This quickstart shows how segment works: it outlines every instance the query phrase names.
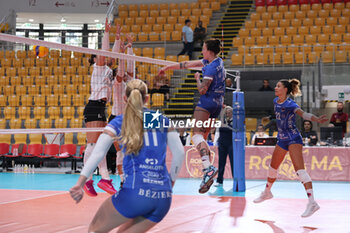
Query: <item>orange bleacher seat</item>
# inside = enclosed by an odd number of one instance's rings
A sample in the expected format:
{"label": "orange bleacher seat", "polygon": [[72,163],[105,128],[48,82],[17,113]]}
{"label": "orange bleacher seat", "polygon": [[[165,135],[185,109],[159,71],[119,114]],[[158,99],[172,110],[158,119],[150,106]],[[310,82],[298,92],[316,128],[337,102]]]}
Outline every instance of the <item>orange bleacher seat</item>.
{"label": "orange bleacher seat", "polygon": [[114,25],[123,25],[124,23],[124,18],[115,18],[114,21]]}
{"label": "orange bleacher seat", "polygon": [[141,26],[139,25],[132,25],[131,28],[131,32],[134,32],[132,33],[138,34],[141,30]]}
{"label": "orange bleacher seat", "polygon": [[324,3],[322,7],[324,8],[322,9],[329,10],[333,9],[333,4],[331,3]]}
{"label": "orange bleacher seat", "polygon": [[329,25],[325,25],[327,26],[323,26],[322,29],[323,33],[328,35],[333,33],[333,27]]}
{"label": "orange bleacher seat", "polygon": [[67,119],[71,119],[74,118],[75,112],[75,111],[74,107],[68,106],[62,108],[63,117]]}
{"label": "orange bleacher seat", "polygon": [[272,13],[277,11],[277,6],[267,6],[267,12]]}
{"label": "orange bleacher seat", "polygon": [[177,57],[173,55],[168,55],[167,57],[166,55],[166,60],[170,61],[177,62]]}
{"label": "orange bleacher seat", "polygon": [[244,64],[247,65],[254,65],[255,63],[255,56],[252,54],[246,53],[244,56]]}
{"label": "orange bleacher seat", "polygon": [[244,38],[249,36],[249,34],[250,30],[248,29],[242,28],[240,29],[238,35],[239,33],[239,37]]}
{"label": "orange bleacher seat", "polygon": [[152,10],[149,12],[149,16],[152,17],[157,18],[159,15],[159,11],[157,10]]}
{"label": "orange bleacher seat", "polygon": [[299,45],[304,44],[304,36],[302,35],[297,34],[297,35],[292,36],[294,46],[295,45]]}
{"label": "orange bleacher seat", "polygon": [[297,27],[296,27],[290,26],[292,27],[287,27],[286,30],[286,35],[296,35],[297,33]]}
{"label": "orange bleacher seat", "polygon": [[283,19],[279,21],[279,26],[281,27],[285,27],[283,28],[288,27],[291,25],[290,22],[292,20],[287,19]]}
{"label": "orange bleacher seat", "polygon": [[53,119],[61,117],[60,116],[60,108],[56,106],[51,106],[49,107],[48,108],[48,112],[49,118]]}
{"label": "orange bleacher seat", "polygon": [[318,17],[322,18],[326,18],[329,17],[329,10],[327,10],[323,9],[318,12]]}
{"label": "orange bleacher seat", "polygon": [[284,19],[286,19],[291,20],[295,18],[295,16],[294,12],[288,11],[284,13]]}
{"label": "orange bleacher seat", "polygon": [[178,57],[178,62],[187,61],[189,61],[189,59],[188,55],[181,55],[179,56]]}
{"label": "orange bleacher seat", "polygon": [[259,6],[257,7],[256,8],[256,12],[261,13],[266,12],[266,8],[263,6]]}
{"label": "orange bleacher seat", "polygon": [[139,26],[143,25],[144,23],[145,25],[145,18],[143,17],[138,17],[136,18],[135,19],[135,24]]}
{"label": "orange bleacher seat", "polygon": [[242,43],[244,42],[242,38],[240,37],[234,37],[233,40],[233,47],[238,47],[244,44]]}
{"label": "orange bleacher seat", "polygon": [[[149,35],[149,40],[152,41],[159,41],[159,32],[150,32]],[[146,57],[148,57],[147,55]]]}
{"label": "orange bleacher seat", "polygon": [[283,35],[285,36],[281,36],[280,39],[282,45],[287,45],[291,44],[291,36],[287,35]]}
{"label": "orange bleacher seat", "polygon": [[342,42],[342,38],[341,34],[332,34],[330,38],[331,42],[336,44],[340,44]]}
{"label": "orange bleacher seat", "polygon": [[247,46],[251,46],[255,45],[255,37],[248,37],[246,38],[245,39],[245,45]]}
{"label": "orange bleacher seat", "polygon": [[128,11],[120,11],[119,9],[118,16],[118,17],[124,19],[128,17]]}
{"label": "orange bleacher seat", "polygon": [[173,16],[169,16],[168,18],[167,16],[167,23],[169,24],[173,24],[173,25],[177,23],[177,17]]}
{"label": "orange bleacher seat", "polygon": [[164,94],[156,93],[155,92],[152,96],[152,107],[160,107],[164,106]]}
{"label": "orange bleacher seat", "polygon": [[251,21],[246,21],[245,23],[245,27],[246,29],[250,29],[255,28],[255,22]]}
{"label": "orange bleacher seat", "polygon": [[283,13],[279,12],[275,12],[274,14],[273,12],[272,18],[275,20],[279,20],[283,19]]}
{"label": "orange bleacher seat", "polygon": [[318,37],[318,43],[323,44],[327,44],[329,41],[329,35],[327,34],[320,34],[322,35],[318,35],[317,39]]}
{"label": "orange bleacher seat", "polygon": [[299,52],[295,53],[295,63],[298,64],[305,64],[306,62],[306,54],[302,52]]}
{"label": "orange bleacher seat", "polygon": [[345,5],[344,2],[337,2],[334,4],[334,8],[340,10],[344,9]]}
{"label": "orange bleacher seat", "polygon": [[256,60],[258,65],[269,64],[269,54],[261,53],[260,53],[256,55]]}
{"label": "orange bleacher seat", "polygon": [[149,11],[147,10],[140,10],[139,15],[139,17],[145,18],[149,17]]}
{"label": "orange bleacher seat", "polygon": [[32,106],[32,101],[33,99],[31,95],[22,95],[21,98],[21,102],[22,106]]}
{"label": "orange bleacher seat", "polygon": [[305,36],[305,40],[306,44],[310,44],[309,45],[317,43],[316,42],[316,38],[317,40],[316,36],[311,34],[312,35],[307,35]]}
{"label": "orange bleacher seat", "polygon": [[153,28],[153,31],[159,33],[163,31],[163,24],[154,24],[152,28]]}
{"label": "orange bleacher seat", "polygon": [[327,51],[323,51],[321,57],[322,55],[322,61],[325,63],[333,63],[333,52]]}
{"label": "orange bleacher seat", "polygon": [[152,30],[152,25],[144,24],[146,25],[142,25],[142,32],[146,33],[150,33]]}
{"label": "orange bleacher seat", "polygon": [[142,49],[142,56],[151,57],[153,57],[153,48],[145,47]]}
{"label": "orange bleacher seat", "polygon": [[301,25],[301,20],[299,19],[292,19],[291,22],[291,26],[296,27],[300,27]]}
{"label": "orange bleacher seat", "polygon": [[281,27],[278,27],[273,30],[274,31],[274,35],[276,36],[280,36],[285,35],[285,29]]}
{"label": "orange bleacher seat", "polygon": [[317,12],[313,10],[311,10],[307,12],[307,16],[305,17],[312,19],[318,18],[317,17]]}
{"label": "orange bleacher seat", "polygon": [[341,11],[341,15],[344,17],[350,17],[350,9],[348,8],[346,8]]}
{"label": "orange bleacher seat", "polygon": [[187,17],[189,17],[191,14],[191,10],[187,8],[186,9],[182,9],[181,11],[181,15]]}
{"label": "orange bleacher seat", "polygon": [[266,27],[270,29],[278,27],[278,21],[276,20],[270,20],[266,23],[269,24],[267,26],[269,27]]}
{"label": "orange bleacher seat", "polygon": [[346,53],[343,51],[336,51],[335,54],[335,62],[344,63],[346,62]]}
{"label": "orange bleacher seat", "polygon": [[170,13],[168,9],[162,9],[164,10],[160,10],[160,16],[163,17],[167,17],[171,14]]}
{"label": "orange bleacher seat", "polygon": [[139,32],[141,33],[138,33],[138,41],[143,42],[148,41],[148,33],[143,32]]}
{"label": "orange bleacher seat", "polygon": [[128,17],[127,19],[126,17],[124,24],[130,26],[134,24],[135,23],[135,19],[130,17]]}
{"label": "orange bleacher seat", "polygon": [[[272,14],[271,14],[268,12],[263,12],[265,13],[261,13],[261,19],[255,20],[254,20],[251,18],[252,21],[254,21],[265,20],[266,21],[271,19],[272,18]],[[276,13],[278,13],[277,11]]]}
{"label": "orange bleacher seat", "polygon": [[35,119],[25,119],[24,125],[26,129],[32,129],[37,127],[37,120]]}
{"label": "orange bleacher seat", "polygon": [[166,23],[166,17],[157,17],[156,19],[156,23],[159,24],[163,25],[164,24]]}
{"label": "orange bleacher seat", "polygon": [[325,45],[325,50],[331,52],[332,52],[332,55],[337,49],[337,45],[333,43],[329,43]]}
{"label": "orange bleacher seat", "polygon": [[345,30],[345,26],[348,25],[349,25],[349,17],[342,17],[344,16],[338,18],[339,23],[340,24],[335,26],[335,27],[342,26]]}
{"label": "orange bleacher seat", "polygon": [[18,96],[16,95],[11,95],[9,96],[8,97],[8,101],[9,105],[13,107],[18,106],[19,106],[20,98],[19,94]]}
{"label": "orange bleacher seat", "polygon": [[171,37],[172,41],[177,41],[181,40],[181,31],[174,31],[171,33]]}
{"label": "orange bleacher seat", "polygon": [[283,65],[284,64],[293,64],[294,62],[293,54],[288,52],[287,53],[283,53],[282,56]]}
{"label": "orange bleacher seat", "polygon": [[232,64],[233,65],[242,65],[243,55],[241,54],[232,54],[231,58]]}
{"label": "orange bleacher seat", "polygon": [[[43,95],[34,95],[34,106],[45,106],[45,96]],[[30,93],[29,95],[31,95]]]}
{"label": "orange bleacher seat", "polygon": [[159,10],[168,10],[169,8],[169,7],[168,3],[160,3],[159,6]]}
{"label": "orange bleacher seat", "polygon": [[210,5],[210,9],[214,10],[212,11],[216,11],[220,10],[220,3],[215,1],[213,2],[211,2]]}
{"label": "orange bleacher seat", "polygon": [[253,37],[261,36],[261,29],[257,28],[254,28],[250,30],[250,34],[252,38]]}
{"label": "orange bleacher seat", "polygon": [[158,11],[159,9],[159,5],[154,3],[150,3],[152,4],[149,4],[149,10],[152,10],[150,11],[154,10]]}
{"label": "orange bleacher seat", "polygon": [[14,107],[8,106],[4,108],[3,107],[3,111],[4,119],[8,119],[6,120],[10,119],[15,118],[16,112],[16,108]]}
{"label": "orange bleacher seat", "polygon": [[260,21],[256,21],[256,27],[260,29],[262,28],[266,28],[266,21],[264,20],[258,20]]}
{"label": "orange bleacher seat", "polygon": [[301,19],[301,20],[305,18],[306,16],[306,12],[302,11],[299,11],[295,12],[295,18],[297,19]]}
{"label": "orange bleacher seat", "polygon": [[284,12],[288,11],[288,6],[286,5],[279,5],[278,8],[278,12]]}
{"label": "orange bleacher seat", "polygon": [[310,52],[312,53],[308,53],[308,63],[310,64],[314,64],[312,63],[318,62],[319,58],[319,57],[318,53],[314,52]]}
{"label": "orange bleacher seat", "polygon": [[302,20],[302,25],[305,26],[312,26],[313,24],[313,19],[307,18],[303,19]]}
{"label": "orange bleacher seat", "polygon": [[267,44],[267,37],[261,36],[259,37],[257,37],[256,40],[258,46],[266,46]]}

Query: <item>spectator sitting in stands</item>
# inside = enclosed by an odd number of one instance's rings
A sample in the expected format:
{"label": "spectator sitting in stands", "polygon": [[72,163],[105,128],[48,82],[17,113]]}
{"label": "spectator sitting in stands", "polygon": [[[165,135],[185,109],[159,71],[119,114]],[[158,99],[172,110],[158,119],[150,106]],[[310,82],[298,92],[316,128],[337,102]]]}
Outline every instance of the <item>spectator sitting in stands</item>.
{"label": "spectator sitting in stands", "polygon": [[305,145],[313,146],[317,144],[318,140],[317,133],[313,130],[312,129],[313,125],[311,121],[309,120],[304,120],[303,123],[303,129],[301,133],[304,142],[304,146]]}
{"label": "spectator sitting in stands", "polygon": [[274,91],[274,89],[270,87],[269,82],[269,80],[265,79],[263,81],[263,86],[258,90],[261,91]]}
{"label": "spectator sitting in stands", "polygon": [[264,130],[264,126],[261,124],[260,124],[257,129],[257,132],[253,135],[252,139],[252,143],[250,144],[255,145],[255,139],[258,138],[265,138],[270,137],[266,134],[265,134]]}
{"label": "spectator sitting in stands", "polygon": [[232,80],[231,78],[226,78],[225,81],[225,87],[226,87],[225,91],[234,91],[235,89],[233,85]]}
{"label": "spectator sitting in stands", "polygon": [[202,48],[204,41],[204,40],[206,36],[206,28],[204,27],[202,27],[202,21],[198,21],[198,25],[195,29],[194,32],[194,42],[200,41],[201,45]]}
{"label": "spectator sitting in stands", "polygon": [[343,110],[344,106],[342,102],[338,102],[337,105],[337,112],[332,114],[332,116],[329,122],[335,126],[341,126],[343,129],[343,138],[346,133],[346,129],[348,118],[348,114],[343,112]]}
{"label": "spectator sitting in stands", "polygon": [[165,101],[169,101],[170,97],[170,92],[169,79],[166,77],[162,77],[158,75],[156,75],[154,80],[152,89],[150,91],[151,98],[152,98],[152,94],[157,93],[165,94],[164,95],[164,99]]}

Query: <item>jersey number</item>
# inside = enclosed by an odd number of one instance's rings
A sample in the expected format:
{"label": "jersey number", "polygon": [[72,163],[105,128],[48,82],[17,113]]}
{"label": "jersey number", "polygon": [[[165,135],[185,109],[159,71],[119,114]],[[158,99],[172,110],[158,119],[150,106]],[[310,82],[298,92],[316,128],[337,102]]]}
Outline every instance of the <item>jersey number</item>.
{"label": "jersey number", "polygon": [[[152,130],[153,146],[158,146],[158,142],[157,137],[156,130]],[[145,146],[150,146],[149,133],[150,132],[144,132],[144,136]]]}

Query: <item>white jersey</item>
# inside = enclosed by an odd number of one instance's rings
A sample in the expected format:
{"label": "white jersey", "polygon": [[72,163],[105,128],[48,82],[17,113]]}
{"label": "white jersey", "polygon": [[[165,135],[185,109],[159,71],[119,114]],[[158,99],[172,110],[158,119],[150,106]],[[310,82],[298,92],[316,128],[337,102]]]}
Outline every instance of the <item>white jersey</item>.
{"label": "white jersey", "polygon": [[113,78],[113,72],[109,67],[105,65],[103,66],[99,66],[95,64],[93,66],[93,70],[91,78],[91,94],[89,98],[89,100],[97,100],[105,98],[107,99],[107,102],[109,102],[111,98],[111,89]]}

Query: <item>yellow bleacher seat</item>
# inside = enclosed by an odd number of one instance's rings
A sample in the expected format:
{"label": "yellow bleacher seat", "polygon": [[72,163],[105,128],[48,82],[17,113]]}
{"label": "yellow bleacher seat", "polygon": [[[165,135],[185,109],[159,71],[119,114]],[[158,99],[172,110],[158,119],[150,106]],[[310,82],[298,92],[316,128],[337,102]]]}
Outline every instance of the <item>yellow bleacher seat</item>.
{"label": "yellow bleacher seat", "polygon": [[327,10],[323,9],[318,12],[318,17],[322,18],[326,18],[329,17],[329,10]]}
{"label": "yellow bleacher seat", "polygon": [[5,53],[5,57],[10,59],[11,58],[15,58],[15,51],[10,50],[6,50]]}
{"label": "yellow bleacher seat", "polygon": [[55,106],[51,106],[49,107],[48,108],[48,114],[50,119],[52,119],[59,118],[60,116],[60,108]]}
{"label": "yellow bleacher seat", "polygon": [[192,3],[188,3],[190,4],[190,8],[192,9],[196,9],[200,8],[199,3],[197,2],[190,2]]}
{"label": "yellow bleacher seat", "polygon": [[4,108],[3,109],[4,119],[8,119],[6,120],[10,119],[15,118],[16,113],[16,109],[17,108],[8,106]]}
{"label": "yellow bleacher seat", "polygon": [[25,119],[25,123],[24,124],[26,129],[32,129],[37,127],[37,120],[35,119]]}
{"label": "yellow bleacher seat", "polygon": [[177,62],[177,57],[173,55],[168,55],[167,57],[166,55],[166,60],[170,61]]}
{"label": "yellow bleacher seat", "polygon": [[287,27],[286,30],[286,35],[296,35],[297,33],[297,27],[289,26],[291,27]]}
{"label": "yellow bleacher seat", "polygon": [[139,12],[137,11],[129,11],[129,16],[130,18],[134,18],[134,19],[139,16]]}
{"label": "yellow bleacher seat", "polygon": [[35,108],[34,106],[33,111],[34,119],[38,119],[45,118],[45,107],[43,107],[35,105]]}
{"label": "yellow bleacher seat", "polygon": [[312,35],[307,35],[305,36],[305,40],[306,44],[310,44],[309,45],[317,43],[316,42],[316,37],[317,39],[316,35],[310,34]]}
{"label": "yellow bleacher seat", "polygon": [[83,123],[82,125],[83,121],[79,118],[74,118],[76,119],[71,119],[70,123],[70,127],[73,128],[81,128],[83,127]]}
{"label": "yellow bleacher seat", "polygon": [[14,118],[10,119],[9,124],[10,129],[20,129],[22,124],[22,120],[20,119],[12,119]]}
{"label": "yellow bleacher seat", "polygon": [[267,6],[267,12],[271,13],[276,12],[277,12],[277,6]]}
{"label": "yellow bleacher seat", "polygon": [[152,4],[149,4],[149,9],[150,11],[155,10],[159,11],[157,10],[159,10],[159,5],[154,3],[150,3]]}
{"label": "yellow bleacher seat", "polygon": [[178,62],[189,61],[189,59],[188,55],[182,55],[178,56]]}
{"label": "yellow bleacher seat", "polygon": [[[272,19],[273,16],[274,15],[268,12],[263,12],[265,13],[261,13],[261,19],[255,20],[252,18],[250,19],[253,21],[266,20],[267,21],[271,19]],[[280,12],[275,12],[278,13]]]}
{"label": "yellow bleacher seat", "polygon": [[[152,41],[159,41],[159,32],[153,32],[149,33],[149,40]],[[153,56],[147,55],[145,56],[147,57],[151,57]]]}
{"label": "yellow bleacher seat", "polygon": [[7,106],[7,96],[3,95],[0,95],[0,107],[4,107]]}
{"label": "yellow bleacher seat", "polygon": [[68,95],[64,94],[65,95],[60,95],[60,106],[71,106],[71,103],[72,95]]}
{"label": "yellow bleacher seat", "polygon": [[58,118],[54,120],[55,128],[67,128],[67,118]]}
{"label": "yellow bleacher seat", "polygon": [[333,4],[331,3],[324,3],[323,6],[324,11],[325,10],[329,10],[333,9]]}
{"label": "yellow bleacher seat", "polygon": [[42,144],[42,134],[29,134],[29,138],[30,144]]}
{"label": "yellow bleacher seat", "polygon": [[246,131],[250,132],[251,131],[255,131],[257,126],[257,119],[255,118],[251,118],[247,117],[245,120],[246,127]]}
{"label": "yellow bleacher seat", "polygon": [[298,52],[296,53],[295,54],[295,63],[298,64],[305,64],[306,62],[306,54],[305,56],[303,52]]}
{"label": "yellow bleacher seat", "polygon": [[[11,144],[11,134],[0,134],[0,141],[3,143]],[[1,118],[0,120],[2,120]]]}
{"label": "yellow bleacher seat", "polygon": [[241,54],[232,54],[231,58],[232,64],[233,65],[242,65],[243,55]]}
{"label": "yellow bleacher seat", "polygon": [[257,8],[256,6],[256,11],[257,13],[261,13],[266,12],[266,8],[262,6],[258,6]]}
{"label": "yellow bleacher seat", "polygon": [[311,9],[315,11],[320,11],[322,9],[322,5],[318,3],[314,3],[313,5],[312,3]]}
{"label": "yellow bleacher seat", "polygon": [[118,17],[124,19],[128,17],[128,11],[119,11],[118,13]]}
{"label": "yellow bleacher seat", "polygon": [[301,19],[301,20],[305,18],[306,16],[306,12],[302,11],[299,11],[295,12],[295,18],[297,19]]}
{"label": "yellow bleacher seat", "polygon": [[171,14],[170,13],[168,9],[162,9],[164,10],[160,10],[160,16],[163,17],[167,17]]}
{"label": "yellow bleacher seat", "polygon": [[243,45],[244,40],[240,37],[234,37],[233,40],[233,47],[238,47],[242,45]]}
{"label": "yellow bleacher seat", "polygon": [[32,106],[32,102],[33,98],[32,95],[22,95],[21,98],[21,102],[22,106],[28,106],[26,107]]}
{"label": "yellow bleacher seat", "polygon": [[340,24],[335,26],[335,27],[339,27],[340,26],[345,29],[345,26],[349,25],[349,17],[345,17],[343,16],[338,18],[339,23]]}
{"label": "yellow bleacher seat", "polygon": [[350,17],[350,9],[349,8],[345,8],[344,10],[343,8],[341,15],[344,17]]}
{"label": "yellow bleacher seat", "polygon": [[48,106],[58,106],[58,95],[49,95],[48,97],[47,95],[47,100]]}
{"label": "yellow bleacher seat", "polygon": [[15,134],[14,137],[15,144],[27,144],[27,134]]}
{"label": "yellow bleacher seat", "polygon": [[39,120],[39,127],[42,128],[52,128],[52,119],[42,118],[40,119]]}
{"label": "yellow bleacher seat", "polygon": [[257,28],[254,28],[250,30],[250,34],[252,38],[253,37],[261,36],[261,29]]}
{"label": "yellow bleacher seat", "polygon": [[[21,86],[21,81],[22,81],[21,77],[15,76],[14,77],[10,77],[9,76],[11,85],[15,85],[16,87],[16,91],[17,89],[17,88],[20,84]],[[4,83],[3,85],[8,85]],[[4,76],[3,78],[5,78]]]}
{"label": "yellow bleacher seat", "polygon": [[22,107],[24,106],[18,108],[18,117],[21,119],[26,119],[30,118],[30,107],[24,107],[26,106]]}
{"label": "yellow bleacher seat", "polygon": [[247,46],[251,46],[255,45],[255,37],[248,37],[246,38],[245,39],[245,45]]}
{"label": "yellow bleacher seat", "polygon": [[3,89],[3,94],[8,96],[10,95],[14,95],[15,93],[15,86],[7,85],[8,86],[4,86]]}
{"label": "yellow bleacher seat", "polygon": [[73,140],[74,136],[73,133],[65,133],[64,136],[64,144],[73,144]]}
{"label": "yellow bleacher seat", "polygon": [[9,96],[8,97],[8,102],[10,106],[15,107],[19,106],[20,98],[20,96],[18,95],[11,95]]}
{"label": "yellow bleacher seat", "polygon": [[86,143],[86,133],[78,132],[77,135],[77,144],[80,145],[85,145]]}
{"label": "yellow bleacher seat", "polygon": [[245,23],[245,27],[246,29],[250,29],[255,28],[255,22],[251,21],[246,21]]}
{"label": "yellow bleacher seat", "polygon": [[[284,12],[284,13],[283,16],[284,14],[284,19],[291,20],[295,18],[295,13],[290,11],[286,11],[288,12]],[[281,20],[280,18],[279,20]]]}
{"label": "yellow bleacher seat", "polygon": [[155,92],[152,96],[152,107],[160,107],[164,106],[164,94],[156,93]]}
{"label": "yellow bleacher seat", "polygon": [[286,5],[281,5],[279,6],[278,7],[278,12],[284,12],[288,11],[288,6]]}
{"label": "yellow bleacher seat", "polygon": [[23,65],[23,59],[15,58],[13,59],[12,60],[13,66],[16,67],[22,67]]}

